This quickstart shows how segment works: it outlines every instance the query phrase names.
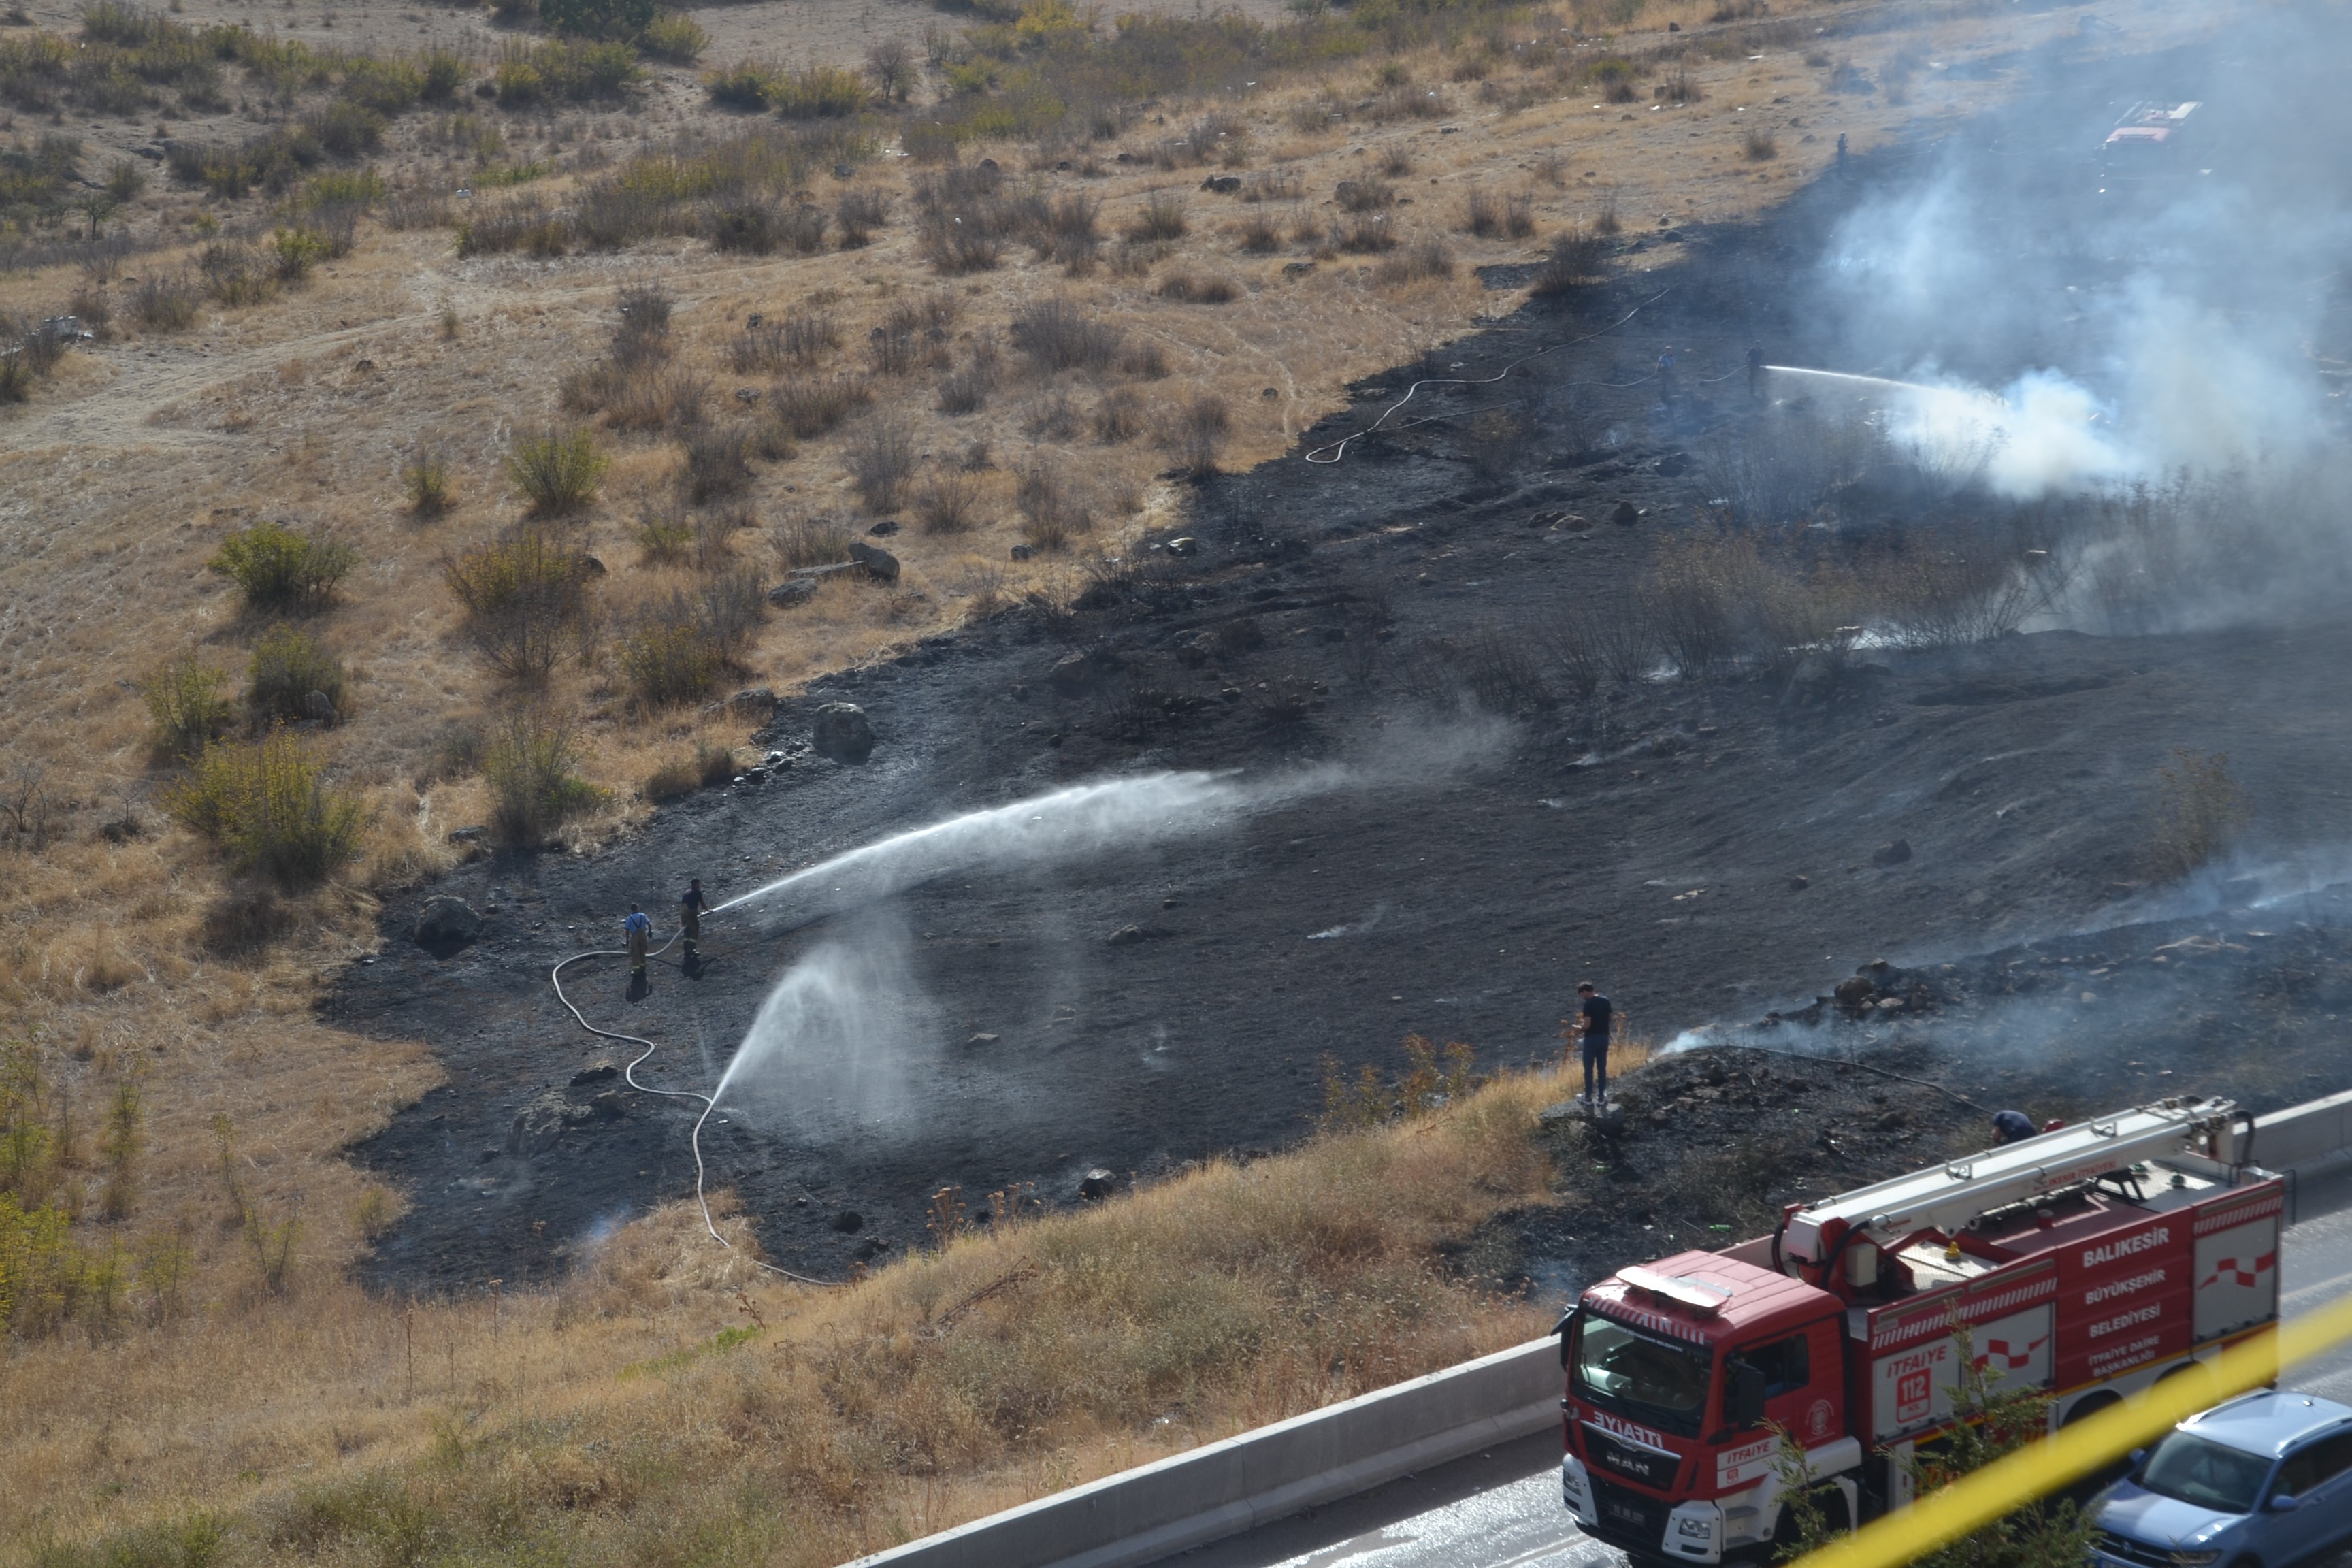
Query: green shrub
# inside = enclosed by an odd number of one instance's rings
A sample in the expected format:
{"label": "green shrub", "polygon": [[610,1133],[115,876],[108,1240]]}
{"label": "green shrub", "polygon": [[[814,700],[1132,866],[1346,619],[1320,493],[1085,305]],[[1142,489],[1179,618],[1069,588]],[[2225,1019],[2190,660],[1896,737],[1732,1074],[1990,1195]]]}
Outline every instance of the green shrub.
{"label": "green shrub", "polygon": [[[260,721],[317,719],[331,724],[338,722],[343,710],[346,673],[341,661],[304,631],[281,623],[271,627],[257,643],[248,666],[247,704]],[[310,700],[316,693],[327,700],[328,709],[320,711]]]}
{"label": "green shrub", "polygon": [[281,228],[274,230],[271,245],[278,279],[283,282],[297,282],[305,279],[312,267],[331,253],[331,242],[323,235],[306,227]]}
{"label": "green shrub", "polygon": [[553,517],[584,509],[595,497],[611,460],[584,428],[567,433],[549,431],[519,438],[509,460],[509,474],[536,513]]}
{"label": "green shrub", "polygon": [[858,113],[868,105],[872,89],[855,72],[826,65],[812,65],[800,71],[778,76],[770,83],[769,102],[782,118],[797,120],[845,117]]}
{"label": "green shrub", "polygon": [[261,610],[315,609],[331,602],[340,583],[358,564],[358,552],[320,531],[298,533],[280,522],[261,521],[229,535],[208,564],[210,570],[235,581],[241,588],[249,607]]}
{"label": "green shrub", "polygon": [[641,623],[621,640],[618,658],[633,700],[642,709],[660,708],[697,700],[709,693],[726,667],[725,651],[688,615],[658,613]]}
{"label": "green shrub", "polygon": [[777,84],[778,74],[774,68],[744,60],[727,69],[706,74],[703,84],[709,100],[723,107],[746,110],[764,110]]}
{"label": "green shrub", "polygon": [[453,54],[438,48],[429,50],[423,56],[419,64],[420,79],[417,96],[423,101],[434,103],[446,102],[454,98],[458,88],[462,86],[467,73],[466,64]]}
{"label": "green shrub", "polygon": [[402,482],[415,514],[422,519],[438,516],[448,509],[454,497],[447,460],[436,447],[420,447],[403,465],[401,472]]}
{"label": "green shrub", "polygon": [[279,729],[257,743],[209,747],[195,762],[188,777],[163,795],[163,808],[190,829],[213,841],[237,869],[260,873],[289,888],[318,883],[356,858],[368,812],[357,796],[326,783],[323,764],[293,734]]}
{"label": "green shrub", "polygon": [[679,12],[664,12],[646,26],[636,40],[638,48],[646,54],[678,64],[692,64],[709,43],[708,34],[689,17]]}
{"label": "green shrub", "polygon": [[493,799],[489,823],[494,836],[509,845],[530,846],[544,842],[562,824],[599,806],[606,794],[576,775],[578,757],[568,727],[531,716],[515,719],[493,740],[484,758],[482,771]]}
{"label": "green shrub", "polygon": [[229,725],[235,710],[225,691],[230,680],[226,672],[188,654],[167,662],[149,677],[142,691],[154,726],[153,747],[159,755],[183,760],[199,753]]}
{"label": "green shrub", "polygon": [[444,563],[444,579],[467,612],[467,632],[494,668],[510,679],[536,682],[545,679],[575,637],[587,607],[587,584],[593,570],[585,553],[529,528],[499,542],[477,547]]}

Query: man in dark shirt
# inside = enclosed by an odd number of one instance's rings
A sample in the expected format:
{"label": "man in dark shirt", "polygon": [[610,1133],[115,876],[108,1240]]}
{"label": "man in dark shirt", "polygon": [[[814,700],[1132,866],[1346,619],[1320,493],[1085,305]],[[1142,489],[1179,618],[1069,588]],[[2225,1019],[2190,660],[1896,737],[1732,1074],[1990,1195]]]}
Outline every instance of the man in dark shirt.
{"label": "man in dark shirt", "polygon": [[1995,1113],[1992,1122],[1997,1145],[2021,1142],[2037,1135],[2039,1131],[2030,1118],[2016,1110],[2002,1110]]}
{"label": "man in dark shirt", "polygon": [[691,974],[698,966],[699,918],[707,906],[698,879],[692,879],[688,889],[679,899],[684,967]]}
{"label": "man in dark shirt", "polygon": [[1585,1080],[1584,1100],[1596,1108],[1606,1104],[1607,1056],[1613,1009],[1609,998],[1599,994],[1592,982],[1584,982],[1578,986],[1581,1023],[1580,1042]]}

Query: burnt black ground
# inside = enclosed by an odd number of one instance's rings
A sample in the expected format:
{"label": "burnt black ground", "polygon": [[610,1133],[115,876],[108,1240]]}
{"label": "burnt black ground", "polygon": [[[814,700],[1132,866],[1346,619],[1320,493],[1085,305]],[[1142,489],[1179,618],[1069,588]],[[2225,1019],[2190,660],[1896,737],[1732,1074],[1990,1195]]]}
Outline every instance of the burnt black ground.
{"label": "burnt black ground", "polygon": [[[797,754],[791,768],[663,810],[642,834],[600,856],[514,855],[477,862],[436,885],[491,910],[482,942],[439,960],[404,940],[417,898],[386,910],[383,953],[348,972],[323,1007],[342,1026],[429,1041],[449,1079],[354,1152],[415,1200],[367,1267],[372,1280],[406,1289],[548,1277],[609,1223],[692,1191],[687,1110],[572,1076],[623,1057],[577,1031],[546,984],[556,958],[612,942],[630,901],[665,912],[689,874],[721,898],[908,827],[1103,775],[1203,767],[1263,776],[1339,760],[1366,782],[1246,818],[1221,836],[1135,847],[1070,868],[954,877],[859,912],[772,936],[715,920],[700,980],[665,968],[634,1005],[611,960],[575,967],[572,993],[603,1026],[660,1040],[652,1082],[711,1085],[775,976],[821,941],[882,951],[902,933],[929,1018],[889,1125],[829,1129],[793,1095],[709,1130],[713,1186],[735,1188],[774,1257],[830,1277],[877,1248],[919,1242],[929,1194],[946,1184],[980,1195],[1023,1181],[1064,1204],[1091,1165],[1148,1176],[1212,1152],[1274,1147],[1302,1135],[1320,1101],[1320,1058],[1393,1063],[1408,1032],[1471,1041],[1490,1064],[1550,1053],[1576,980],[1596,978],[1648,1036],[1801,1006],[1873,958],[1932,968],[2034,938],[2166,914],[2143,868],[2155,769],[2176,745],[2226,752],[2258,808],[2247,884],[2183,889],[2184,908],[2235,905],[2324,878],[2310,850],[2345,840],[2348,628],[2336,625],[2124,639],[2048,633],[1953,650],[1885,655],[1827,700],[1797,700],[1759,679],[1640,683],[1587,702],[1538,702],[1477,650],[1526,640],[1575,597],[1625,592],[1659,534],[1700,521],[1706,488],[1685,455],[1709,425],[1755,417],[1736,375],[1664,415],[1632,380],[1672,342],[1692,384],[1734,369],[1750,340],[1798,363],[1822,339],[1777,305],[1848,193],[1824,183],[1765,226],[1695,235],[1695,258],[1507,321],[1444,352],[1471,375],[1641,312],[1601,337],[1528,366],[1510,383],[1549,414],[1540,438],[1482,478],[1456,418],[1355,447],[1336,466],[1286,459],[1203,488],[1193,556],[1103,581],[1068,614],[1023,608],[816,688],[781,711],[771,743]],[[1657,1185],[1734,1130],[1670,1116],[1597,1162],[1619,1171],[1602,1225],[1694,1224]],[[807,755],[808,712],[834,699],[865,706],[881,742],[862,766]],[[2050,1049],[2042,1098],[2102,1089],[2056,1079],[2142,1056],[2088,1025]],[[1881,1114],[1858,1076],[1805,1069],[1825,1131]],[[2297,1065],[2259,1100],[2341,1086],[2338,1057],[2297,1035],[2276,1047]],[[1576,1268],[1574,1210],[1527,1226],[1514,1262]],[[1938,1151],[1965,1128],[1918,1110],[1913,1146],[1874,1125],[1849,1162]],[[1300,445],[1312,448],[1360,426],[1416,374],[1400,370]],[[1965,1047],[1881,1040],[1928,1077],[1967,1065]],[[1248,616],[1263,640],[1228,637],[1197,668],[1179,644]],[[2179,1071],[2206,1085],[2232,1075],[2226,1038]],[[1090,656],[1084,689],[1060,696],[1048,673],[1073,650]],[[1425,394],[1414,411],[1462,413],[1497,393]],[[1873,851],[1901,838],[1912,858],[1880,867]],[[1605,521],[1621,500],[1645,510],[1632,527]],[[1165,934],[1112,946],[1129,925]],[[2006,1087],[1958,1076],[1971,1098]]]}

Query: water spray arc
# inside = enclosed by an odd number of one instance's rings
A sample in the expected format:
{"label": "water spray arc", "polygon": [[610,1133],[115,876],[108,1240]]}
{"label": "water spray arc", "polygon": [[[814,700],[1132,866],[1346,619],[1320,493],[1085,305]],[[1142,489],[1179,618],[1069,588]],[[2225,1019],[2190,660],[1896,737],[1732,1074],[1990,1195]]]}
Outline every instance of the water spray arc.
{"label": "water spray arc", "polygon": [[[995,807],[973,811],[884,838],[763,885],[712,908],[709,915],[746,911],[805,894],[767,930],[786,929],[882,898],[940,876],[992,864],[1039,865],[1223,826],[1246,811],[1338,787],[1345,776],[1339,769],[1326,769],[1247,784],[1232,773],[1166,773],[1080,784]],[[781,976],[711,1092],[658,1088],[640,1081],[635,1072],[658,1049],[653,1041],[594,1026],[563,989],[562,971],[588,959],[626,956],[618,950],[587,950],[553,964],[550,982],[559,1000],[585,1032],[639,1048],[623,1072],[628,1086],[645,1094],[691,1100],[701,1106],[689,1136],[696,1169],[696,1196],[709,1236],[735,1251],[715,1226],[705,1194],[706,1164],[698,1141],[704,1125],[743,1068],[755,1068],[792,1041],[770,1023],[802,966]],[[761,1270],[809,1284],[832,1284],[752,1258]],[[667,952],[680,938],[674,932],[649,957]]]}

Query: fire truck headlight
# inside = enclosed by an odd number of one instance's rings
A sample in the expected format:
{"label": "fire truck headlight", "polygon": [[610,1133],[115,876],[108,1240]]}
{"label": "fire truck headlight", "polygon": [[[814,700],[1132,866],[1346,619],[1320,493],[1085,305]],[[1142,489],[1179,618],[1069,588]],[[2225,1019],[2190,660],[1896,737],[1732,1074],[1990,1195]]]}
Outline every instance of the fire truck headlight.
{"label": "fire truck headlight", "polygon": [[1684,1516],[1676,1521],[1676,1531],[1682,1537],[1704,1540],[1713,1534],[1712,1521],[1705,1519],[1688,1516]]}

